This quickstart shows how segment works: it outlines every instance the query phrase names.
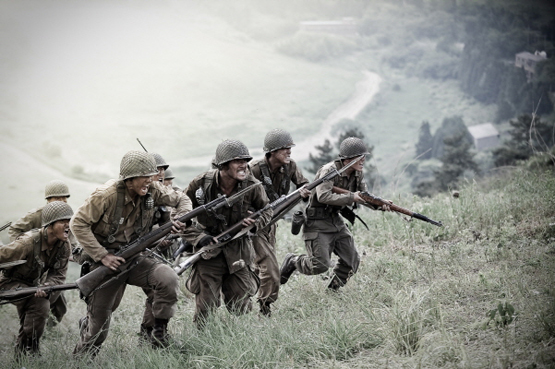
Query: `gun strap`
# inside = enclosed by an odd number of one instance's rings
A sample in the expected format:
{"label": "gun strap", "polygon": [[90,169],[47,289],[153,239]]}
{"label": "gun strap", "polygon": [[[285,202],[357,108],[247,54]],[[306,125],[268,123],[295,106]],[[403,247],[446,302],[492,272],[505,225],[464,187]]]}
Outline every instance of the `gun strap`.
{"label": "gun strap", "polygon": [[[270,173],[267,163],[264,160],[259,163],[259,165],[262,175],[262,183],[269,198],[271,202],[276,200],[281,196],[273,189],[273,184]],[[285,195],[289,191],[290,183],[291,179],[289,173],[289,169],[287,165],[282,166],[284,173],[284,177],[280,185],[282,191]]]}

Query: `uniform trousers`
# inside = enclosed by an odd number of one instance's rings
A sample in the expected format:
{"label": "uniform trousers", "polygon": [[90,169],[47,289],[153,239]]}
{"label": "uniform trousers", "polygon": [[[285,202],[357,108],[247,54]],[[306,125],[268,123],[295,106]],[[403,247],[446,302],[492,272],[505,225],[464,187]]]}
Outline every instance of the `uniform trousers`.
{"label": "uniform trousers", "polygon": [[[96,354],[107,337],[112,313],[116,310],[120,303],[127,285],[132,285],[144,288],[151,288],[153,293],[152,310],[153,318],[170,319],[175,314],[178,290],[178,276],[172,268],[149,257],[139,256],[140,260],[137,266],[130,270],[127,274],[122,276],[116,282],[94,292],[87,299],[87,317],[80,322],[80,340],[74,350],[74,354],[81,354],[87,352]],[[97,263],[95,267],[101,265]]]}
{"label": "uniform trousers", "polygon": [[258,291],[258,300],[261,305],[268,305],[276,301],[278,298],[280,283],[280,276],[278,260],[277,260],[275,247],[276,241],[276,224],[272,224],[267,230],[260,232],[254,237],[252,237],[253,246],[256,254],[255,261],[255,265],[256,271],[260,280],[260,287]]}

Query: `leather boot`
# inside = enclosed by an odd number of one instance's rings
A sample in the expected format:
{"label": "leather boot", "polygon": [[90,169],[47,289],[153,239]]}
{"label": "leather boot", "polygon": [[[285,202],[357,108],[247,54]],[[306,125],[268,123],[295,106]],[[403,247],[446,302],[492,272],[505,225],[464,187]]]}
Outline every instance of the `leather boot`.
{"label": "leather boot", "polygon": [[328,289],[332,291],[338,291],[341,286],[342,288],[345,284],[335,275],[334,275],[331,281],[328,286]]}
{"label": "leather boot", "polygon": [[153,329],[153,327],[148,327],[142,324],[141,324],[140,328],[139,337],[139,344],[143,344],[151,341]]}
{"label": "leather boot", "polygon": [[152,331],[151,338],[151,343],[154,348],[164,348],[168,347],[169,343],[169,337],[167,331],[167,326],[170,319],[163,319],[155,318],[155,323]]}
{"label": "leather boot", "polygon": [[281,267],[280,270],[280,284],[286,284],[289,279],[291,275],[296,269],[296,262],[298,258],[298,257],[291,253],[287,253],[285,257]]}
{"label": "leather boot", "polygon": [[260,313],[264,316],[269,317],[271,316],[271,312],[270,303],[259,301],[260,307]]}

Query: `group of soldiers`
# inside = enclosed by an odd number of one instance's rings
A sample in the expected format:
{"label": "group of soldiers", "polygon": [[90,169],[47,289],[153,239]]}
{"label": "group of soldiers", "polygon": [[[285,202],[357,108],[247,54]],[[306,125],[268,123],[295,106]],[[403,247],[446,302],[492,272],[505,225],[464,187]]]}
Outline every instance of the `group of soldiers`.
{"label": "group of soldiers", "polygon": [[[69,189],[62,181],[51,181],[45,188],[46,205],[29,213],[10,227],[11,244],[0,246],[0,263],[21,261],[20,265],[3,269],[0,278],[0,290],[34,286],[46,286],[64,283],[69,260],[81,263],[82,274],[102,266],[118,272],[117,276],[85,298],[88,314],[79,320],[80,338],[74,349],[74,355],[96,355],[107,337],[112,314],[119,306],[127,285],[140,286],[145,293],[146,301],[139,339],[157,348],[169,347],[168,323],[175,313],[178,294],[179,277],[172,267],[150,253],[141,253],[127,260],[116,254],[126,245],[152,231],[154,227],[171,221],[171,231],[186,245],[185,252],[190,253],[206,250],[193,266],[185,286],[195,297],[194,323],[201,329],[212,312],[223,302],[230,313],[241,314],[252,311],[252,297],[257,296],[260,314],[270,316],[280,288],[295,271],[308,275],[321,274],[334,267],[328,288],[334,291],[345,285],[358,268],[360,259],[351,234],[339,212],[344,208],[364,202],[358,192],[366,190],[363,169],[367,147],[360,138],[348,137],[341,143],[339,158],[321,167],[316,176],[316,180],[332,171],[347,167],[338,175],[309,191],[306,187],[309,183],[291,156],[291,150],[295,145],[290,134],[283,129],[274,129],[267,133],[264,142],[265,157],[255,161],[242,141],[227,139],[217,146],[211,169],[197,176],[182,190],[171,183],[173,176],[167,164],[159,154],[136,151],[128,151],[121,160],[119,179],[113,179],[98,187],[74,213],[67,203]],[[65,299],[60,292],[48,294],[39,287],[35,294],[27,298],[12,302],[17,308],[20,324],[16,345],[16,354],[38,354],[40,340],[51,312],[59,322],[65,312]],[[280,267],[276,255],[276,222],[272,222],[273,210],[268,204],[289,193],[292,183],[305,203],[303,234],[307,254],[287,254]],[[190,222],[182,223],[178,219],[192,210],[224,195],[229,197],[249,187],[240,200],[211,212],[202,213]],[[246,236],[235,238],[221,247],[205,247],[218,244],[217,236],[236,223],[251,230]],[[158,246],[162,251],[173,243],[164,240]],[[331,260],[333,252],[339,258],[334,265]],[[256,218],[250,216],[255,212],[261,212]]]}

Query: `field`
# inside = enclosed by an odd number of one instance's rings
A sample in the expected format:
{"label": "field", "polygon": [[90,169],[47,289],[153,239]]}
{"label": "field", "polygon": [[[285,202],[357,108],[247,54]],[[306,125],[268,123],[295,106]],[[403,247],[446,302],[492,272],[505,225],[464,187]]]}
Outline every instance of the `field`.
{"label": "field", "polygon": [[[0,307],[0,318],[3,323],[0,357],[5,367],[50,368],[68,367],[161,368],[509,368],[552,368],[555,364],[555,212],[555,181],[552,173],[536,173],[516,170],[487,183],[469,183],[456,199],[443,194],[427,202],[408,197],[393,199],[399,204],[443,222],[445,226],[440,228],[415,220],[408,223],[393,214],[385,214],[367,211],[361,214],[370,227],[369,232],[357,223],[352,229],[363,261],[359,271],[339,293],[326,292],[326,275],[309,277],[296,274],[282,289],[271,318],[261,317],[255,312],[239,317],[229,315],[222,307],[202,332],[191,323],[195,305],[184,288],[175,318],[170,322],[170,330],[176,344],[168,349],[159,351],[136,345],[144,298],[142,291],[133,287],[128,289],[122,305],[115,313],[109,337],[98,357],[92,361],[72,359],[71,352],[78,336],[77,321],[85,313],[85,306],[73,290],[69,295],[69,312],[60,324],[47,330],[42,343],[42,357],[25,359],[19,366],[13,362],[11,345],[18,326],[15,309],[9,305]],[[302,240],[289,234],[288,224],[281,222],[278,231],[278,253],[280,261],[286,252],[303,252]],[[76,268],[72,268],[70,279],[76,278]]]}

